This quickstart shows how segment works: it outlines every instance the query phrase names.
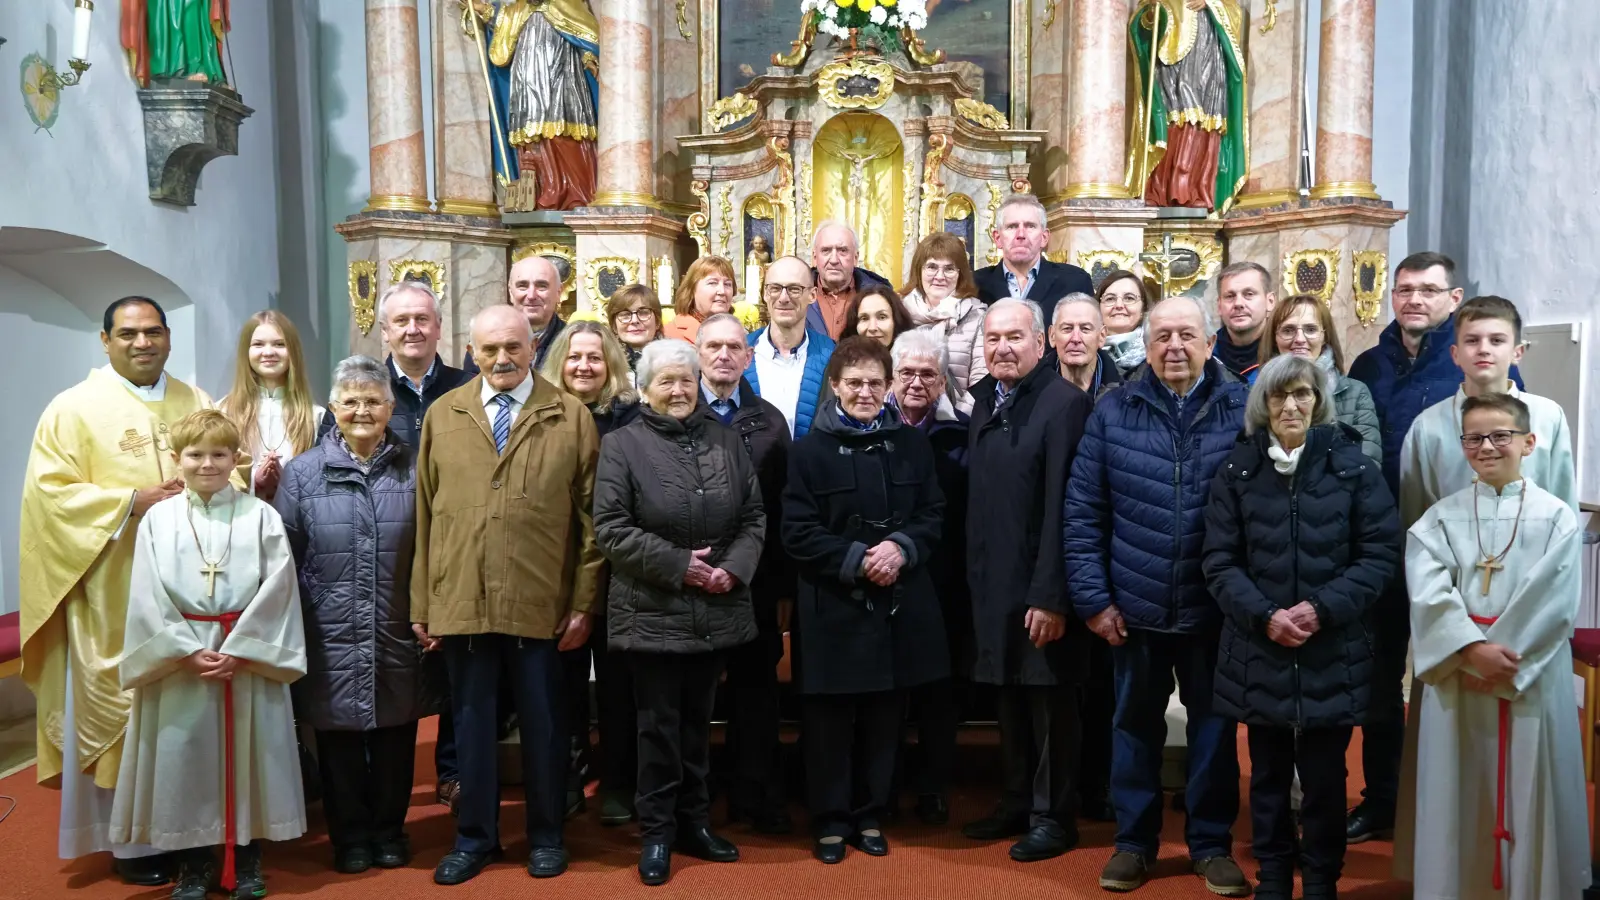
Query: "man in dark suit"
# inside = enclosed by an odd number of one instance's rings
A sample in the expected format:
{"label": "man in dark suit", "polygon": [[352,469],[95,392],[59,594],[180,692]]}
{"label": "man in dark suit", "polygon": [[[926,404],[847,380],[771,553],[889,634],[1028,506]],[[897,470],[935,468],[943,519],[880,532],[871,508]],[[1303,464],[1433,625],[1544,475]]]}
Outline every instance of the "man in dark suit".
{"label": "man in dark suit", "polygon": [[[532,255],[517,261],[511,267],[507,283],[509,303],[521,309],[533,332],[535,345],[533,368],[536,372],[543,364],[549,349],[566,324],[557,314],[557,307],[564,292],[564,286],[558,270],[544,256]],[[469,377],[480,374],[470,345],[464,355],[462,369]]]}
{"label": "man in dark suit", "polygon": [[1077,266],[1049,261],[1042,256],[1049,240],[1045,207],[1032,194],[1013,194],[999,207],[991,237],[1003,255],[1003,263],[976,270],[975,275],[980,299],[989,305],[1008,297],[1031,300],[1041,307],[1045,322],[1051,322],[1055,303],[1067,294],[1077,292],[1093,295],[1094,287],[1088,272]]}

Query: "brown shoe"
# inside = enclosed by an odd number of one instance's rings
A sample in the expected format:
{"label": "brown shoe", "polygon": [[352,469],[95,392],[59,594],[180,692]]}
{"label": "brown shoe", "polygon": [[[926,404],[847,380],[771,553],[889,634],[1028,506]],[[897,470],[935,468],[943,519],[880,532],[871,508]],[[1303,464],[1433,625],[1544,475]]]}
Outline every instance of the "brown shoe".
{"label": "brown shoe", "polygon": [[437,802],[448,807],[453,816],[459,815],[458,808],[460,789],[459,780],[445,780],[439,782],[436,789]]}
{"label": "brown shoe", "polygon": [[1248,897],[1252,892],[1249,882],[1236,862],[1227,856],[1217,856],[1193,862],[1193,871],[1204,878],[1208,889],[1215,894],[1226,897]]}
{"label": "brown shoe", "polygon": [[1103,869],[1099,879],[1099,885],[1102,889],[1113,892],[1130,892],[1143,885],[1147,878],[1149,866],[1141,855],[1130,851],[1116,851]]}

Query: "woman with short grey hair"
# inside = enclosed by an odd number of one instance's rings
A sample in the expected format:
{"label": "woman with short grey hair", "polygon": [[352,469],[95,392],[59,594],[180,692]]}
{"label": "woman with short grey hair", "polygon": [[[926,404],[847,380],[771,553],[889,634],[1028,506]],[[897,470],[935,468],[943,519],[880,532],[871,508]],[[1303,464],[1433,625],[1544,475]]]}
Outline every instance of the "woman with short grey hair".
{"label": "woman with short grey hair", "polygon": [[1293,389],[1297,385],[1302,385],[1312,393],[1314,400],[1310,410],[1304,412],[1309,417],[1307,427],[1335,423],[1334,405],[1326,390],[1326,381],[1314,361],[1296,356],[1280,356],[1259,370],[1247,402],[1245,417],[1245,433],[1249,435],[1273,430],[1273,398]]}
{"label": "woman with short grey hair", "polygon": [[411,858],[404,826],[411,790],[418,719],[437,711],[424,689],[422,654],[410,626],[409,585],[414,545],[415,499],[414,451],[388,428],[394,404],[390,375],[382,363],[363,355],[342,360],[335,368],[329,407],[337,423],[311,449],[288,462],[274,500],[295,558],[304,610],[309,673],[293,686],[299,719],[315,729],[324,801],[336,870],[345,874],[405,866]]}
{"label": "woman with short grey hair", "polygon": [[647,345],[642,353],[636,369],[641,393],[646,393],[647,389],[662,369],[676,365],[687,366],[697,380],[700,374],[698,351],[693,343],[681,342],[657,341]]}

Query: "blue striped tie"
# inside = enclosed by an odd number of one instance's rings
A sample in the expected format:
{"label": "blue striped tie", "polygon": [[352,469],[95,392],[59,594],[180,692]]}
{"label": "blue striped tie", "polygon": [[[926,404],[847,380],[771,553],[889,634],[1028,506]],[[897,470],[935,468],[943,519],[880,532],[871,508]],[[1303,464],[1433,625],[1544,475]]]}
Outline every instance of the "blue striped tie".
{"label": "blue striped tie", "polygon": [[494,419],[492,430],[497,452],[503,454],[508,440],[512,422],[511,409],[513,399],[509,393],[499,393],[493,399],[499,406]]}

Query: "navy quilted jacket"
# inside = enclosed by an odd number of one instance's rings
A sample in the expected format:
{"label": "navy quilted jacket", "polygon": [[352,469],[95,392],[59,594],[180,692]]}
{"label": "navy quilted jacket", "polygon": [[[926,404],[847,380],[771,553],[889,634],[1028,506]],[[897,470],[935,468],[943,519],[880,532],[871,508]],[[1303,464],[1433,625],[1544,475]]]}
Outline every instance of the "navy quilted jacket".
{"label": "navy quilted jacket", "polygon": [[1213,359],[1206,362],[1204,382],[1186,402],[1181,420],[1174,419],[1172,402],[1164,385],[1150,373],[1113,389],[1097,401],[1078,449],[1065,499],[1063,541],[1068,587],[1077,614],[1086,621],[1115,602],[1129,626],[1153,631],[1191,633],[1216,628],[1220,610],[1209,594],[1201,568],[1205,511],[1214,474],[1232,449],[1242,427],[1248,388]]}

